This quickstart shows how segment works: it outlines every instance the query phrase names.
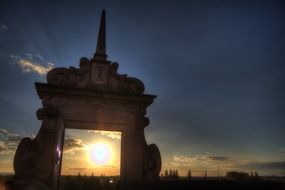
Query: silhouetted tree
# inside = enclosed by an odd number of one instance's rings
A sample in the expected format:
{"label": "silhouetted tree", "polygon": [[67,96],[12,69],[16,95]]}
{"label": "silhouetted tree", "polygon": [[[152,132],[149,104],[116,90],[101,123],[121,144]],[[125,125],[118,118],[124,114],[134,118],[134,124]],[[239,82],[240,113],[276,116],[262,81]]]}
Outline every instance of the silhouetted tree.
{"label": "silhouetted tree", "polygon": [[165,171],[165,175],[163,175],[167,178],[169,174],[167,168]]}
{"label": "silhouetted tree", "polygon": [[253,178],[254,177],[253,172],[250,172],[250,177]]}
{"label": "silhouetted tree", "polygon": [[255,180],[260,180],[260,179],[259,175],[257,171],[255,171],[253,176],[253,173],[251,178]]}
{"label": "silhouetted tree", "polygon": [[176,170],[172,169],[168,169],[170,170],[165,170],[164,174],[165,175],[161,174],[161,177],[163,177],[167,179],[178,179],[179,178],[179,174],[177,168]]}
{"label": "silhouetted tree", "polygon": [[189,169],[187,174],[187,178],[190,179],[192,178],[192,174],[190,169]]}
{"label": "silhouetted tree", "polygon": [[170,178],[173,177],[173,172],[171,168],[169,171],[169,176]]}
{"label": "silhouetted tree", "polygon": [[179,175],[178,170],[175,170],[175,176],[174,176],[177,180],[179,177]]}

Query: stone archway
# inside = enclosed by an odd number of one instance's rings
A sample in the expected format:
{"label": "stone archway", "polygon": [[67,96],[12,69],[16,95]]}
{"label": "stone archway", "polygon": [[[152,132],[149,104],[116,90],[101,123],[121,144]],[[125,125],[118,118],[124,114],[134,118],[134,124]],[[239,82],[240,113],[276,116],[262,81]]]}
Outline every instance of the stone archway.
{"label": "stone archway", "polygon": [[48,73],[47,78],[47,83],[35,83],[37,92],[42,102],[42,108],[37,111],[37,118],[43,121],[40,131],[34,139],[24,138],[20,143],[17,149],[14,160],[14,165],[15,175],[13,181],[13,189],[25,189],[35,183],[39,183],[50,189],[57,189],[59,181],[61,167],[64,132],[66,128],[77,129],[104,130],[119,131],[122,133],[120,182],[121,189],[142,189],[147,182],[158,179],[161,166],[161,160],[159,150],[155,144],[147,145],[144,134],[144,129],[149,123],[149,119],[145,116],[147,107],[152,103],[156,96],[144,94],[144,85],[140,80],[123,75],[117,74],[118,63],[112,62],[107,59],[105,44],[105,13],[103,10],[102,14],[96,52],[93,58],[89,59],[85,58],[80,58],[80,68],[55,68]]}

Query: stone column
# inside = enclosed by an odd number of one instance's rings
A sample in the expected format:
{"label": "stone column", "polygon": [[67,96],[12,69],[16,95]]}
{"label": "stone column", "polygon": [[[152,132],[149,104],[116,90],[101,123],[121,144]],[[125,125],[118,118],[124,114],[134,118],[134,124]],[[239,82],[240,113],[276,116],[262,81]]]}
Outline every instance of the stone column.
{"label": "stone column", "polygon": [[140,122],[136,122],[132,124],[130,124],[127,128],[127,130],[122,131],[122,143],[121,152],[122,156],[121,167],[121,189],[127,190],[132,189],[143,189],[143,175],[144,161],[143,163],[144,157],[144,144],[145,146],[144,132]]}
{"label": "stone column", "polygon": [[58,181],[60,176],[60,167],[62,154],[62,150],[64,130],[63,124],[59,115],[58,111],[54,108],[48,107],[39,110],[37,114],[39,119],[42,120],[42,125],[40,131],[34,139],[24,138],[20,143],[16,151],[14,159],[14,166],[15,174],[12,186],[12,189],[18,190],[19,189],[23,190],[33,188],[43,188],[56,190],[58,185]]}

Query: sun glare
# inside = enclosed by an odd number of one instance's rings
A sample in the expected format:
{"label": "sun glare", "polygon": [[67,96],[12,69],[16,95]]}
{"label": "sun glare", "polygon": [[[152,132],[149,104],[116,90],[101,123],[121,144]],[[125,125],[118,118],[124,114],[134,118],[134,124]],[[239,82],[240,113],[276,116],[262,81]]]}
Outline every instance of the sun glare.
{"label": "sun glare", "polygon": [[64,146],[63,153],[62,170],[62,175],[78,175],[78,173],[89,175],[99,176],[103,174],[108,175],[120,175],[121,155],[121,133],[112,131],[97,131],[95,130],[91,131],[81,130],[67,129],[66,132],[67,137]]}
{"label": "sun glare", "polygon": [[99,165],[103,165],[108,164],[112,157],[112,152],[110,146],[108,144],[104,143],[98,143],[90,145],[89,151],[88,152],[90,161],[94,164]]}

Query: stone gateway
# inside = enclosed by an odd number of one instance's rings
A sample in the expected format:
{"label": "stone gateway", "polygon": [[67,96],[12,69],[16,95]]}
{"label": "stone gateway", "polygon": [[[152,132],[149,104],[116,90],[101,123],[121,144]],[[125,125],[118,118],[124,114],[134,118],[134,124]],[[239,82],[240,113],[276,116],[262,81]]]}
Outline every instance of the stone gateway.
{"label": "stone gateway", "polygon": [[39,96],[42,101],[42,107],[37,112],[38,119],[42,121],[42,125],[37,135],[34,139],[26,138],[22,139],[16,151],[14,159],[14,165],[15,175],[11,184],[12,189],[17,190],[35,189],[37,186],[40,189],[50,189],[54,190],[58,189],[61,168],[65,129],[84,129],[95,130],[118,131],[122,134],[121,146],[120,189],[124,190],[131,189],[145,189],[148,182],[158,179],[161,168],[161,159],[159,150],[155,144],[147,145],[144,134],[144,129],[149,123],[149,119],[145,116],[147,107],[152,103],[156,96],[144,94],[144,85],[140,80],[123,75],[118,74],[117,71],[119,64],[111,61],[107,60],[106,50],[105,29],[105,11],[102,11],[101,19],[96,51],[93,58],[81,58],[79,68],[53,68],[47,75],[47,83],[35,83],[36,89]]}

